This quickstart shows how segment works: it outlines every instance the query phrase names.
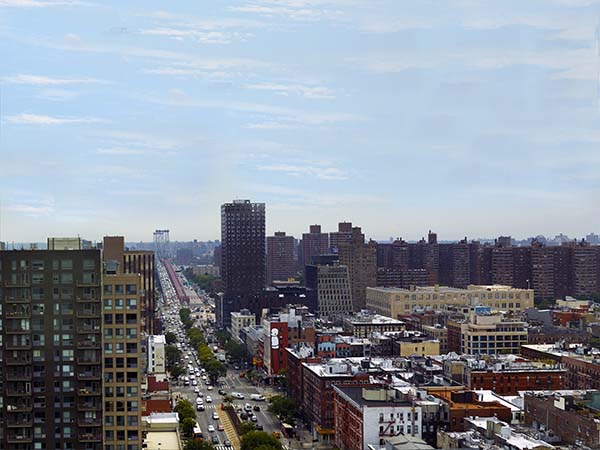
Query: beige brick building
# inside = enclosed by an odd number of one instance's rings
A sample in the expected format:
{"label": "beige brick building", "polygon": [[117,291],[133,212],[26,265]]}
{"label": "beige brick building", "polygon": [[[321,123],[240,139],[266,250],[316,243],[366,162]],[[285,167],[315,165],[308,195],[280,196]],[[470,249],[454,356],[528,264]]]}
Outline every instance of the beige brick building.
{"label": "beige brick building", "polygon": [[476,285],[471,285],[466,289],[436,286],[418,287],[409,289],[377,287],[367,287],[367,294],[366,307],[382,315],[394,318],[399,318],[403,315],[411,313],[414,309],[424,309],[443,310],[451,306],[463,306],[467,307],[479,305],[488,306],[495,309],[520,313],[526,309],[534,306],[534,292],[530,289],[520,289],[507,286],[497,285],[482,286]]}

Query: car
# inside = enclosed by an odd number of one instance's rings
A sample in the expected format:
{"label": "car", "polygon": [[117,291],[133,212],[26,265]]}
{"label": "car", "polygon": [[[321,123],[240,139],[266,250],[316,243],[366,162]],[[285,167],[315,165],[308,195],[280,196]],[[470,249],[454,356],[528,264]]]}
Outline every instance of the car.
{"label": "car", "polygon": [[207,430],[210,432],[215,432],[215,428],[214,425],[211,424],[210,426],[209,424]]}
{"label": "car", "polygon": [[206,402],[208,403],[212,403],[212,397],[208,395],[207,395],[205,399]]}
{"label": "car", "polygon": [[193,386],[197,386],[198,384],[199,383],[195,380],[192,380],[192,384]]}
{"label": "car", "polygon": [[239,399],[243,399],[245,398],[243,394],[238,392],[234,392],[230,395],[234,398]]}
{"label": "car", "polygon": [[219,440],[218,436],[214,435],[211,438],[211,442],[214,444],[219,444]]}
{"label": "car", "polygon": [[205,409],[204,405],[201,403],[197,403],[196,406],[196,410],[199,411],[204,411]]}
{"label": "car", "polygon": [[223,389],[219,389],[218,392],[220,395],[226,395],[226,391]]}
{"label": "car", "polygon": [[257,421],[257,417],[253,415],[253,416],[250,417],[250,419],[251,421],[256,423]]}
{"label": "car", "polygon": [[237,365],[235,365],[233,366],[234,370],[238,370],[241,368]]}
{"label": "car", "polygon": [[225,447],[231,447],[231,443],[229,439],[225,439],[224,442]]}
{"label": "car", "polygon": [[197,394],[201,393],[200,392],[199,386],[198,388],[197,385],[194,389],[194,392]]}
{"label": "car", "polygon": [[217,412],[213,412],[212,417],[215,420],[219,420],[219,417]]}
{"label": "car", "polygon": [[219,423],[217,428],[219,432],[220,431],[224,431],[224,428],[222,424],[220,423]]}
{"label": "car", "polygon": [[260,407],[258,405],[254,405],[253,410],[256,411],[260,411]]}
{"label": "car", "polygon": [[251,394],[250,399],[256,401],[265,401],[265,397],[263,395],[259,394]]}
{"label": "car", "polygon": [[206,380],[207,378],[207,376],[205,375],[201,375],[202,380]]}
{"label": "car", "polygon": [[247,412],[252,410],[252,406],[248,403],[247,402],[244,406],[244,410],[247,411]]}
{"label": "car", "polygon": [[263,425],[257,423],[256,425],[255,423],[255,426],[256,430],[261,431],[263,431],[264,428]]}
{"label": "car", "polygon": [[248,418],[248,414],[244,412],[240,413],[240,419],[245,420],[249,419]]}
{"label": "car", "polygon": [[213,387],[210,385],[208,385],[207,388],[208,391],[213,390]]}

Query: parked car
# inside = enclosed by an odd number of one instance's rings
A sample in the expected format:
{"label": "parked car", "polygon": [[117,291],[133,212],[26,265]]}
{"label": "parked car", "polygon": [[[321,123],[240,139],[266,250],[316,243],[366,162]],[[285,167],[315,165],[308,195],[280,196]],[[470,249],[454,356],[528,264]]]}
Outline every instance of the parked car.
{"label": "parked car", "polygon": [[208,428],[207,428],[209,432],[215,432],[215,428],[214,425],[210,424],[212,425],[208,425]]}
{"label": "parked car", "polygon": [[240,419],[245,420],[249,419],[248,418],[248,414],[243,412],[241,413],[240,414]]}
{"label": "parked car", "polygon": [[229,439],[225,439],[224,443],[225,447],[231,447],[231,443]]}
{"label": "parked car", "polygon": [[253,410],[256,411],[260,411],[260,407],[258,405],[254,405]]}
{"label": "parked car", "polygon": [[243,394],[238,392],[234,392],[231,394],[233,398],[239,399],[243,399],[245,398]]}
{"label": "parked car", "polygon": [[211,439],[211,442],[214,444],[219,444],[219,440],[218,436],[214,435],[213,435]]}
{"label": "parked car", "polygon": [[256,430],[261,431],[263,431],[263,427],[262,425],[257,423],[255,426]]}
{"label": "parked car", "polygon": [[215,420],[219,420],[219,416],[218,416],[217,412],[213,412],[212,418]]}
{"label": "parked car", "polygon": [[257,421],[257,417],[253,415],[253,416],[250,417],[250,419],[251,421],[256,423]]}
{"label": "parked car", "polygon": [[220,423],[219,423],[217,428],[219,432],[220,431],[224,431],[224,428],[222,424]]}

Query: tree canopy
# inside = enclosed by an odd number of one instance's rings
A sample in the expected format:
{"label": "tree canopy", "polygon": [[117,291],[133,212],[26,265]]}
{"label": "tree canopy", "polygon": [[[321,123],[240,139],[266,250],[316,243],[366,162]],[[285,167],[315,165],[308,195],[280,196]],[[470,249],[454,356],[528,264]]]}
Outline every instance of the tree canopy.
{"label": "tree canopy", "polygon": [[179,420],[183,425],[183,421],[187,418],[192,418],[195,423],[196,417],[196,413],[191,403],[187,400],[180,400],[173,410],[179,414]]}
{"label": "tree canopy", "polygon": [[171,332],[167,332],[165,335],[165,339],[167,344],[169,345],[176,344],[177,342],[177,336],[175,333]]}
{"label": "tree canopy", "polygon": [[214,446],[209,442],[204,440],[191,440],[186,443],[184,450],[214,450]]}
{"label": "tree canopy", "polygon": [[288,423],[293,424],[297,415],[297,407],[296,402],[292,399],[283,396],[277,395],[270,398],[269,411],[280,417],[284,421]]}
{"label": "tree canopy", "polygon": [[281,442],[270,434],[262,431],[249,431],[242,436],[241,441],[241,450],[282,450]]}

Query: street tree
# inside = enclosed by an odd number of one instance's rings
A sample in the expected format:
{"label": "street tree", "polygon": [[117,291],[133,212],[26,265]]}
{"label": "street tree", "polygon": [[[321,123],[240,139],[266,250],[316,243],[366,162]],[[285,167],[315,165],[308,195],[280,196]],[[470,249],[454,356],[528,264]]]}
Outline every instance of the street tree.
{"label": "street tree", "polygon": [[249,431],[242,436],[241,441],[241,450],[282,450],[281,442],[270,434],[262,431]]}

